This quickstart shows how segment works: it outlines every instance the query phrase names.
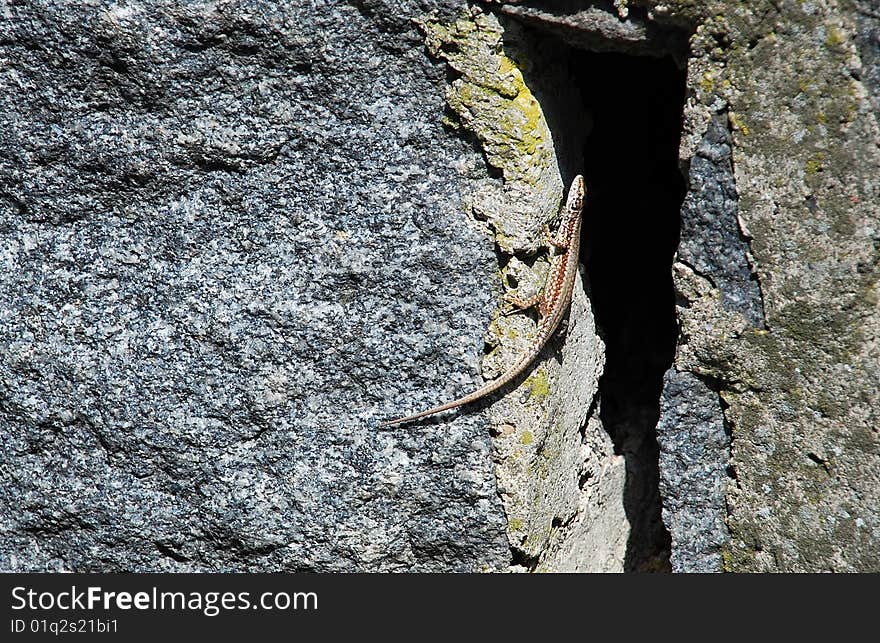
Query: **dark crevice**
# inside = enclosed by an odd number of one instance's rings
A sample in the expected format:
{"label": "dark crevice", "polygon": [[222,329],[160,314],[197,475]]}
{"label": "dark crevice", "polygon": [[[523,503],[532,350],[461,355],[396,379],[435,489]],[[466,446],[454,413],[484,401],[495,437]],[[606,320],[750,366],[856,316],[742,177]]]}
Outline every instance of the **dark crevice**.
{"label": "dark crevice", "polygon": [[169,546],[159,541],[154,541],[154,545],[159,552],[166,557],[178,562],[189,562],[189,558],[179,553]]}
{"label": "dark crevice", "polygon": [[512,555],[511,562],[511,567],[520,567],[533,572],[537,567],[539,561],[538,557],[532,556],[528,556],[519,546],[511,550]]}
{"label": "dark crevice", "polygon": [[631,528],[625,560],[626,571],[663,570],[669,568],[670,536],[662,521],[659,487],[659,448],[656,437],[664,372],[672,365],[678,332],[671,267],[679,236],[680,209],[687,189],[677,161],[685,90],[685,72],[670,58],[638,57],[616,54],[573,51],[573,69],[584,100],[585,116],[593,123],[583,151],[588,192],[583,243],[595,314],[606,349],[606,366],[600,385],[602,423],[614,442],[616,452],[625,456],[627,476],[624,504]]}
{"label": "dark crevice", "polygon": [[[581,260],[586,265],[586,282],[600,335],[606,346],[606,363],[594,406],[618,453],[625,457],[626,477],[623,502],[630,528],[624,564],[625,571],[670,571],[671,537],[662,520],[659,461],[660,453],[656,432],[665,372],[672,366],[678,335],[671,264],[680,238],[681,210],[687,186],[678,160],[687,72],[677,61],[687,60],[686,38],[681,30],[637,43],[606,38],[620,21],[616,16],[594,23],[595,29],[586,35],[583,24],[566,20],[566,12],[533,8],[529,5],[504,5],[507,16],[505,51],[517,61],[516,34],[522,31],[535,46],[520,61],[527,84],[540,103],[549,124],[564,181],[582,171],[587,185]],[[535,561],[514,548],[514,563],[532,569]]]}
{"label": "dark crevice", "polygon": [[822,467],[825,472],[829,477],[833,477],[833,473],[829,465],[828,461],[820,456],[813,452],[808,452],[807,455],[808,459],[809,459],[816,464]]}

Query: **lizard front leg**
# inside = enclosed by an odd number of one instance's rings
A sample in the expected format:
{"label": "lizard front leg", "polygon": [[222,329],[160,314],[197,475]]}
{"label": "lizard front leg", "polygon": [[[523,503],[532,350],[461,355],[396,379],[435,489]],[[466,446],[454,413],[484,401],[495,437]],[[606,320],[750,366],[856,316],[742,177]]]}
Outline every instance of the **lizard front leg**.
{"label": "lizard front leg", "polygon": [[544,242],[546,246],[555,248],[564,252],[569,249],[569,242],[564,238],[561,239],[553,236],[548,225],[545,223],[543,226],[543,232]]}
{"label": "lizard front leg", "polygon": [[542,318],[548,315],[551,307],[543,292],[542,292],[526,299],[521,298],[511,292],[504,296],[505,301],[513,306],[508,310],[503,312],[504,315],[508,315],[518,311],[525,310],[534,307]]}
{"label": "lizard front leg", "polygon": [[[546,316],[549,312],[550,306],[546,299],[544,292],[542,291],[528,298],[522,298],[517,295],[512,293],[508,293],[504,296],[504,300],[512,306],[502,313],[508,315],[518,311],[534,308],[538,311],[541,317]],[[543,228],[544,243],[548,247],[555,248],[564,252],[568,250],[568,244],[564,239],[560,240],[554,237],[550,230],[548,225],[544,223]]]}

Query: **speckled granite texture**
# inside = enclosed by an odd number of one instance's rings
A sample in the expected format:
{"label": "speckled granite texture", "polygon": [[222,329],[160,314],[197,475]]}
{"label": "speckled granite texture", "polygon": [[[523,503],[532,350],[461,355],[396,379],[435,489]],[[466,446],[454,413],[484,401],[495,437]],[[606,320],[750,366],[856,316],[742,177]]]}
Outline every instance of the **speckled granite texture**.
{"label": "speckled granite texture", "polygon": [[443,69],[430,61],[410,18],[426,9],[421,3],[395,3],[395,12],[367,3],[310,8],[310,3],[45,2],[4,5],[0,31],[3,65],[0,96],[0,218],[3,234],[0,292],[0,567],[4,570],[475,570],[507,568],[510,556],[486,430],[472,415],[441,431],[429,424],[402,431],[376,431],[376,419],[472,387],[493,294],[487,286],[497,266],[490,239],[461,212],[468,172],[486,172],[467,142],[443,132]]}

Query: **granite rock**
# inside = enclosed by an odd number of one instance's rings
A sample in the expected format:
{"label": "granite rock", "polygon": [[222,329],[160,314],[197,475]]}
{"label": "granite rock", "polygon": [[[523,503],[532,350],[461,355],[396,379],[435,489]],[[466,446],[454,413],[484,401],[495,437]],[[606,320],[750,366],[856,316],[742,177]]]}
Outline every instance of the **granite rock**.
{"label": "granite rock", "polygon": [[470,144],[443,131],[443,69],[429,60],[412,18],[429,9],[421,3],[327,5],[226,2],[203,4],[160,2],[49,2],[6,5],[1,28],[0,169],[3,278],[0,282],[0,468],[0,568],[6,571],[458,570],[505,569],[511,560],[487,433],[475,415],[442,429],[430,424],[380,432],[376,420],[471,387],[494,294],[488,286],[497,267],[492,242],[461,210],[469,173],[486,173]]}
{"label": "granite rock", "polygon": [[673,572],[717,572],[722,570],[722,549],[729,541],[726,519],[725,496],[729,480],[726,469],[730,458],[730,439],[725,429],[719,394],[690,373],[679,373],[671,368],[665,376],[663,394],[661,398],[661,416],[657,426],[658,441],[660,446],[660,492],[663,499],[663,518],[673,540],[670,560]]}

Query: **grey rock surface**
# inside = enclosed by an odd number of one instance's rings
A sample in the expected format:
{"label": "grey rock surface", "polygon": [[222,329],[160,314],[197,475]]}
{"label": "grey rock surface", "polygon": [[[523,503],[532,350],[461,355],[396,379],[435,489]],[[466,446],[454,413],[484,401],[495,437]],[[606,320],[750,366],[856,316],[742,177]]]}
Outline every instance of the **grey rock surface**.
{"label": "grey rock surface", "polygon": [[[730,461],[730,438],[725,431],[721,397],[702,380],[689,372],[679,372],[672,368],[664,375],[657,434],[660,451],[660,490],[663,506],[663,518],[672,540],[670,561],[674,572],[718,572],[722,570],[722,548],[730,540],[725,523],[727,511],[725,496],[729,480],[726,470]],[[685,265],[709,282],[718,294],[722,310],[742,314],[752,326],[763,327],[763,314],[760,290],[748,263],[749,247],[739,229],[737,214],[737,197],[726,114],[714,114],[689,165],[688,192],[681,209],[681,232],[675,261]],[[679,295],[680,306],[687,299]],[[679,315],[687,315],[687,310],[680,310]]]}
{"label": "grey rock surface", "polygon": [[732,433],[731,468],[734,478],[726,497],[730,543],[721,552],[725,571],[875,571],[880,568],[880,440],[880,361],[878,283],[880,239],[878,127],[869,92],[860,79],[864,66],[858,56],[855,5],[819,0],[808,3],[708,3],[694,37],[688,71],[693,95],[686,109],[685,157],[695,154],[714,115],[726,110],[730,127],[739,227],[748,243],[751,267],[759,279],[765,326],[758,327],[740,310],[725,305],[717,283],[681,262],[674,266],[681,334],[675,368],[716,383],[723,403],[725,423]]}
{"label": "grey rock surface", "polygon": [[760,290],[755,276],[750,269],[748,260],[749,248],[739,228],[737,216],[737,196],[732,164],[730,142],[726,114],[717,114],[712,117],[702,141],[690,163],[688,192],[681,209],[680,240],[675,260],[685,263],[701,276],[710,280],[719,291],[723,308],[744,315],[754,327],[763,327],[763,314]]}
{"label": "grey rock surface", "polygon": [[487,288],[497,264],[486,233],[468,225],[460,204],[468,172],[486,172],[466,142],[442,133],[443,69],[430,62],[411,19],[430,8],[423,3],[333,5],[222,3],[51,2],[5,5],[0,28],[0,88],[0,224],[3,234],[0,292],[0,570],[114,570],[474,570],[507,568],[510,556],[485,427],[472,415],[439,432],[432,424],[378,432],[376,420],[472,387],[493,292]]}
{"label": "grey rock surface", "polygon": [[663,519],[672,539],[671,563],[673,572],[717,573],[722,570],[722,549],[729,539],[727,528],[725,497],[729,480],[726,471],[730,456],[730,438],[726,432],[718,394],[690,373],[679,373],[671,368],[665,376],[660,419],[657,426],[657,436],[660,447],[660,490],[663,501]]}
{"label": "grey rock surface", "polygon": [[[499,495],[504,507],[515,570],[622,570],[624,561],[620,545],[629,530],[618,490],[622,487],[623,471],[613,454],[613,445],[595,414],[595,400],[604,365],[605,346],[598,336],[590,302],[580,276],[575,285],[565,331],[555,334],[518,384],[494,404],[488,414]],[[470,202],[475,217],[486,220],[502,255],[500,276],[507,292],[525,298],[539,292],[548,275],[547,249],[538,252],[542,224],[552,220],[558,212],[563,173],[570,176],[578,172],[583,126],[550,131],[550,122],[564,123],[572,111],[569,105],[579,98],[557,56],[559,52],[520,27],[475,7],[450,24],[431,18],[421,22],[431,54],[447,62],[451,74],[446,93],[450,123],[475,135],[486,156],[486,161],[504,177],[503,187],[493,180],[479,181]],[[501,374],[527,349],[535,334],[535,319],[528,314],[507,314],[505,305],[498,307],[485,333],[489,350],[482,363],[483,375]],[[602,514],[597,510],[599,502],[605,502]]]}
{"label": "grey rock surface", "polygon": [[853,13],[856,29],[856,35],[855,42],[858,48],[862,66],[860,73],[862,81],[870,93],[875,114],[880,120],[880,2],[876,0],[853,0]]}
{"label": "grey rock surface", "polygon": [[626,1],[611,2],[607,0],[599,0],[587,3],[576,0],[558,0],[554,2],[538,3],[500,3],[502,13],[518,18],[526,24],[536,25],[575,47],[592,51],[625,51],[634,55],[663,56],[680,56],[687,48],[688,31],[684,29],[662,28],[640,9],[630,11]]}

